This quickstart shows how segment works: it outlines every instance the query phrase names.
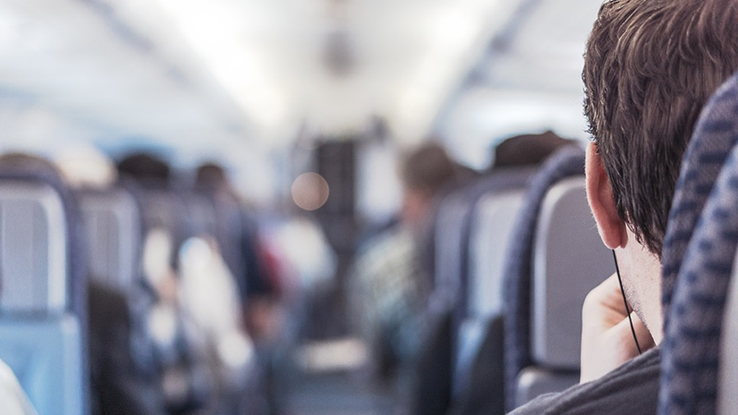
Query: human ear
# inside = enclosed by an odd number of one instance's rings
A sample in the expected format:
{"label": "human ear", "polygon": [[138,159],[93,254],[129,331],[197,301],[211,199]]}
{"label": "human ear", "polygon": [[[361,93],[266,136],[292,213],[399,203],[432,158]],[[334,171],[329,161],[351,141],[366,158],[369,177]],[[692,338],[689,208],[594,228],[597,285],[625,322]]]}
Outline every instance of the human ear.
{"label": "human ear", "polygon": [[627,239],[625,223],[618,214],[609,177],[606,173],[595,144],[590,142],[587,147],[585,167],[587,199],[598,228],[599,234],[604,244],[610,249],[615,249],[624,246]]}

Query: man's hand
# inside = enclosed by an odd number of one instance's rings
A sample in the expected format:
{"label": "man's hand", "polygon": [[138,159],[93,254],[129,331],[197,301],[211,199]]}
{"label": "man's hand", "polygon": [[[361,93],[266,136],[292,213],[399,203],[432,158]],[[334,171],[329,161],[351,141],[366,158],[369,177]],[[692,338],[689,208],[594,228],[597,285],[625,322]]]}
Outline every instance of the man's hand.
{"label": "man's hand", "polygon": [[[582,318],[581,373],[580,381],[583,383],[597,379],[638,355],[638,351],[635,344],[625,309],[617,275],[613,274],[588,294],[583,305]],[[654,342],[648,330],[636,313],[632,311],[631,316],[640,347],[644,351],[654,346]]]}

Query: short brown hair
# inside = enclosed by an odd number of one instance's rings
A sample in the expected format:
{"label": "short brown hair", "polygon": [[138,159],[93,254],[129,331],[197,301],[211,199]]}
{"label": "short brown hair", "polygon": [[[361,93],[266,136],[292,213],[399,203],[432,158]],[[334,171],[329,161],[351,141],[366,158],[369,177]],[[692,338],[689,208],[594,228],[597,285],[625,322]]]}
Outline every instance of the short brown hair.
{"label": "short brown hair", "polygon": [[403,162],[400,169],[400,178],[406,188],[415,191],[421,191],[432,197],[438,192],[448,183],[456,177],[458,168],[441,145],[434,143],[428,143],[418,148],[404,158]]}
{"label": "short brown hair", "polygon": [[585,88],[585,109],[590,131],[611,183],[618,212],[640,242],[646,245],[650,251],[660,257],[669,212],[683,153],[687,146],[700,111],[710,96],[738,67],[738,0],[609,0],[602,5],[587,44],[583,77]]}

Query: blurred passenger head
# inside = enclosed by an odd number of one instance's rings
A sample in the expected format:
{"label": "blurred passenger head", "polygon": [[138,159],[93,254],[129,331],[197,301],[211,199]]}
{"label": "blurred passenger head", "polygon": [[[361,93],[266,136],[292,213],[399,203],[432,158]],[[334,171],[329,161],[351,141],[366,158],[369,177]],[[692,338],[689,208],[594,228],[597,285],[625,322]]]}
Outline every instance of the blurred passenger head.
{"label": "blurred passenger head", "polygon": [[687,146],[700,111],[710,96],[738,67],[738,2],[730,0],[611,0],[603,3],[587,44],[583,77],[585,88],[585,110],[594,144],[611,186],[617,213],[639,241],[652,253],[660,257],[668,216],[683,153]]}
{"label": "blurred passenger head", "polygon": [[[39,174],[53,181],[63,183],[63,176],[53,163],[41,157],[29,154],[12,152],[0,155],[0,172],[10,172],[18,174]],[[66,185],[66,181],[62,184]]]}
{"label": "blurred passenger head", "polygon": [[493,169],[523,166],[531,166],[538,165],[557,149],[563,146],[570,145],[576,145],[575,141],[562,138],[550,131],[540,134],[527,134],[515,136],[507,139],[495,147],[495,153]]}
{"label": "blurred passenger head", "polygon": [[198,166],[196,173],[196,182],[195,184],[197,188],[208,190],[217,190],[227,188],[228,184],[228,179],[225,170],[221,165],[212,162],[208,162]]}
{"label": "blurred passenger head", "polygon": [[118,168],[120,175],[129,177],[144,185],[163,186],[168,185],[170,177],[170,168],[165,161],[153,155],[145,153],[134,153],[123,158],[118,164]]}
{"label": "blurred passenger head", "polygon": [[406,156],[401,164],[400,177],[404,189],[402,213],[402,221],[411,224],[417,224],[423,221],[426,216],[433,198],[443,187],[456,177],[458,168],[441,146],[435,143],[423,145]]}

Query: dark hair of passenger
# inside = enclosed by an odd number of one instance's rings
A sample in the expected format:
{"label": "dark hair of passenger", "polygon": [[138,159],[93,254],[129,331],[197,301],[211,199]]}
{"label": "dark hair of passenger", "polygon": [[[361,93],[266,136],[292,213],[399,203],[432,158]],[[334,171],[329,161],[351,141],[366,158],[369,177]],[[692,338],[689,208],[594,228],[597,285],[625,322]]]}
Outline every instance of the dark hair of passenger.
{"label": "dark hair of passenger", "polygon": [[562,138],[551,131],[540,134],[527,134],[515,136],[507,139],[495,147],[495,152],[493,169],[513,167],[530,166],[538,165],[550,155],[561,147],[568,145],[576,145],[575,141]]}
{"label": "dark hair of passenger", "polygon": [[166,185],[170,177],[170,168],[165,161],[153,155],[145,153],[135,153],[127,156],[120,161],[117,166],[120,174],[131,177],[138,182],[159,185]]}
{"label": "dark hair of passenger", "polygon": [[452,161],[442,146],[435,143],[430,143],[422,146],[405,157],[400,169],[400,178],[405,187],[412,190],[423,192],[430,196],[434,195],[444,187],[447,183],[456,178],[458,172],[458,168],[453,160]]}
{"label": "dark hair of passenger", "polygon": [[587,44],[583,77],[585,88],[585,111],[589,124],[589,130],[610,181],[619,215],[648,250],[660,257],[669,212],[682,158],[702,108],[711,95],[738,67],[738,2],[734,0],[614,0],[603,3]]}
{"label": "dark hair of passenger", "polygon": [[45,179],[52,181],[61,188],[65,188],[66,184],[63,178],[63,175],[53,163],[44,158],[34,155],[25,153],[13,152],[0,155],[0,171],[10,171],[18,173],[31,172],[43,175]]}
{"label": "dark hair of passenger", "polygon": [[214,190],[227,185],[228,182],[225,170],[222,166],[212,162],[201,164],[197,169],[196,174],[196,187],[204,189],[210,189]]}

